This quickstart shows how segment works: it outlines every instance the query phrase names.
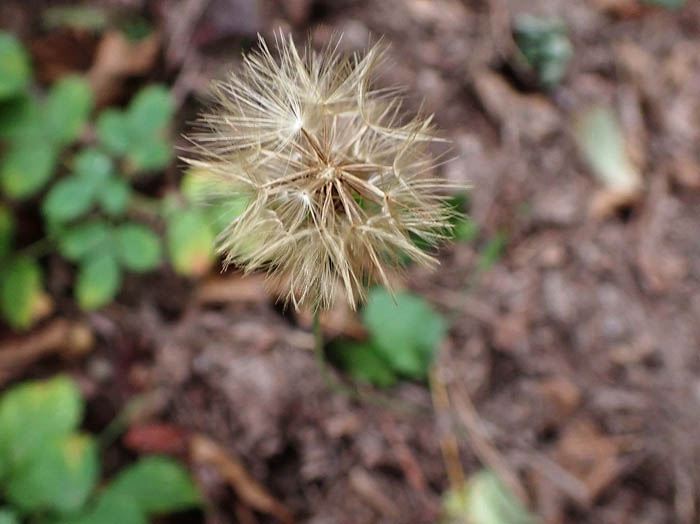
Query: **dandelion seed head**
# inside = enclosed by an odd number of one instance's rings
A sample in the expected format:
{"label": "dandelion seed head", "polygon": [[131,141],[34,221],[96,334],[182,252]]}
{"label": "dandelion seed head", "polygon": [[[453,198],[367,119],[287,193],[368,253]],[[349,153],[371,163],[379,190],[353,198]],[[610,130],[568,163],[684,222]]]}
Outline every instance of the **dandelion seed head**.
{"label": "dandelion seed head", "polygon": [[259,50],[245,56],[241,70],[214,84],[214,106],[201,116],[191,136],[192,154],[184,160],[220,181],[233,194],[247,195],[249,206],[219,235],[218,244],[226,264],[235,263],[248,272],[261,270],[286,287],[285,300],[296,307],[309,300],[315,308],[330,308],[340,287],[353,307],[365,298],[368,285],[376,281],[390,288],[388,271],[399,268],[402,256],[427,266],[435,266],[436,258],[416,246],[414,240],[420,238],[425,245],[436,245],[450,228],[451,209],[445,204],[447,184],[434,174],[439,159],[429,151],[429,144],[437,139],[429,116],[405,117],[399,88],[375,88],[372,73],[385,62],[386,47],[379,42],[364,54],[339,52],[337,38],[323,52],[315,52],[309,44],[300,52],[290,37],[276,37],[277,60],[263,39],[259,39]]}

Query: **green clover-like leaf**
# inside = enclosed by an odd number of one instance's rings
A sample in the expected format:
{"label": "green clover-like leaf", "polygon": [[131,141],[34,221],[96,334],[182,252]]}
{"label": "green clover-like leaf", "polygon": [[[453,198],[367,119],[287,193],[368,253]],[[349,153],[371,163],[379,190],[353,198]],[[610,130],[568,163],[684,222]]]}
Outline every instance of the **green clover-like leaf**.
{"label": "green clover-like leaf", "polygon": [[0,99],[11,97],[16,95],[26,88],[31,78],[31,72],[29,56],[24,47],[14,36],[4,31],[0,31]]}
{"label": "green clover-like leaf", "polygon": [[161,260],[161,245],[159,237],[147,227],[137,223],[127,223],[116,228],[115,233],[115,239],[116,253],[119,260],[126,269],[137,272],[143,272],[151,270],[157,267]]}
{"label": "green clover-like leaf", "polygon": [[94,310],[112,301],[121,287],[121,272],[115,256],[109,251],[102,251],[87,257],[81,261],[76,279],[75,292],[76,299],[81,308],[87,310]]}
{"label": "green clover-like leaf", "polygon": [[3,268],[0,277],[0,311],[5,320],[13,327],[19,329],[25,329],[29,327],[34,319],[35,309],[41,293],[41,270],[36,261],[28,257],[20,256],[11,261]]}

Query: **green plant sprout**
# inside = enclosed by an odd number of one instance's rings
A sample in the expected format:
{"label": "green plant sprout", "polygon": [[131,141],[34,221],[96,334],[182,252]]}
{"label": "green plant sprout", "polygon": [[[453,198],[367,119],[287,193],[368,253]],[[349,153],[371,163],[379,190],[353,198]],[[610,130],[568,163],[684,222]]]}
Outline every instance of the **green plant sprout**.
{"label": "green plant sprout", "polygon": [[100,452],[97,439],[92,435],[78,430],[84,409],[84,401],[75,382],[67,377],[60,376],[49,380],[23,383],[8,390],[0,398],[0,494],[6,506],[0,506],[0,524],[31,522],[37,524],[145,524],[150,517],[201,506],[201,495],[188,474],[177,462],[166,457],[154,456],[141,459],[117,473],[108,483],[98,486],[100,475]]}
{"label": "green plant sprout", "polygon": [[[162,171],[172,162],[172,147],[169,131],[172,126],[174,106],[171,94],[165,86],[151,85],[139,90],[124,109],[108,108],[92,119],[94,97],[89,83],[81,76],[68,76],[50,86],[45,96],[34,95],[29,54],[14,36],[0,31],[0,316],[14,329],[28,329],[40,310],[44,290],[41,258],[56,253],[76,266],[74,297],[79,306],[86,310],[97,309],[111,302],[120,290],[125,272],[141,273],[157,269],[166,254],[176,272],[186,277],[202,275],[214,260],[212,244],[217,230],[233,218],[236,206],[201,208],[183,183],[183,191],[162,199],[151,199],[135,190],[132,183],[143,173]],[[25,212],[35,206],[43,220],[43,237],[28,245],[19,246],[15,237],[24,216],[17,214],[20,201]],[[165,249],[158,230],[165,229]],[[92,125],[97,133],[84,133]]]}

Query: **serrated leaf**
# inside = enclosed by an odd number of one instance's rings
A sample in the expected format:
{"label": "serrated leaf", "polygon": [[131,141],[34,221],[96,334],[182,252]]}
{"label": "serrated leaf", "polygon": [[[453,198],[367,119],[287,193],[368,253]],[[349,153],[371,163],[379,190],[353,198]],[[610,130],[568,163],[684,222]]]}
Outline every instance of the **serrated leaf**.
{"label": "serrated leaf", "polygon": [[93,94],[89,82],[84,78],[77,76],[68,76],[55,83],[49,92],[45,101],[42,121],[48,137],[56,143],[62,145],[69,144],[79,137],[83,130],[93,106]]}
{"label": "serrated leaf", "polygon": [[334,356],[339,362],[341,366],[350,377],[359,382],[371,384],[379,387],[386,388],[390,387],[396,383],[397,378],[390,365],[381,357],[376,349],[368,342],[354,342],[344,341],[333,344],[331,351]]}
{"label": "serrated leaf", "polygon": [[34,98],[30,96],[18,96],[0,101],[0,139],[13,141],[24,140],[41,139],[41,123],[38,117],[38,109],[37,104]]}
{"label": "serrated leaf", "polygon": [[7,196],[14,199],[22,199],[30,197],[40,190],[50,178],[54,170],[56,159],[56,152],[51,144],[44,142],[33,143],[25,142],[15,144],[5,153],[0,162],[0,185]]}
{"label": "serrated leaf", "polygon": [[114,166],[112,161],[109,156],[97,149],[93,148],[86,148],[76,155],[73,161],[73,170],[75,174],[86,179],[96,181],[96,183],[106,181],[110,176],[114,174]]}
{"label": "serrated leaf", "polygon": [[112,482],[107,490],[112,494],[121,496],[125,499],[133,501],[147,515],[163,514],[180,510],[199,505],[201,501],[200,493],[192,481],[187,471],[175,461],[162,457],[149,457],[142,460],[122,471]]}
{"label": "serrated leaf", "polygon": [[133,137],[151,137],[159,133],[169,124],[174,112],[174,104],[171,93],[166,87],[158,85],[153,85],[144,88],[137,93],[130,104],[126,114],[129,121],[129,126]]}
{"label": "serrated leaf", "polygon": [[26,512],[55,511],[59,513],[73,512],[83,507],[97,480],[99,468],[96,442],[91,436],[83,434],[73,434],[54,438],[36,450],[34,454],[26,464],[8,478],[5,493],[8,500],[14,506]]}
{"label": "serrated leaf", "polygon": [[104,147],[111,153],[119,155],[125,155],[129,150],[131,142],[131,138],[128,121],[122,112],[114,109],[109,109],[102,112],[97,121],[97,132],[100,140]]}
{"label": "serrated leaf", "polygon": [[115,236],[116,252],[119,259],[122,264],[126,269],[137,272],[143,272],[151,270],[157,267],[161,260],[161,250],[160,239],[155,233],[145,226],[135,223],[129,223],[118,227],[115,231]]}
{"label": "serrated leaf", "polygon": [[26,87],[30,80],[31,72],[28,53],[18,39],[6,32],[0,30],[0,99],[6,98],[16,95]]}
{"label": "serrated leaf", "polygon": [[76,428],[82,417],[83,403],[80,393],[75,382],[66,377],[60,376],[49,380],[26,382],[12,388],[0,396],[0,478],[19,468],[51,439],[68,434]]}
{"label": "serrated leaf", "polygon": [[0,205],[0,259],[9,253],[12,247],[14,231],[14,219],[11,210],[7,207],[1,204]]}
{"label": "serrated leaf", "polygon": [[106,245],[110,237],[110,227],[103,221],[93,221],[80,224],[61,232],[58,236],[58,249],[62,256],[71,261],[76,261],[86,256],[95,252]]}
{"label": "serrated leaf", "polygon": [[445,522],[449,524],[467,522],[471,524],[535,524],[537,521],[520,502],[502,483],[494,473],[488,470],[483,470],[471,476],[464,485],[449,491],[445,496],[443,502],[443,510],[445,514]]}
{"label": "serrated leaf", "polygon": [[40,298],[41,288],[41,271],[36,261],[27,257],[17,257],[5,266],[0,277],[0,310],[4,318],[10,326],[19,329],[26,329],[33,323],[37,302]]}
{"label": "serrated leaf", "polygon": [[15,512],[7,508],[0,508],[0,524],[19,524],[19,521]]}
{"label": "serrated leaf", "polygon": [[108,181],[101,190],[98,196],[98,200],[103,211],[107,214],[113,216],[121,216],[126,212],[131,198],[131,188],[125,180],[115,177]]}
{"label": "serrated leaf", "polygon": [[45,197],[42,204],[42,212],[47,220],[53,222],[67,222],[77,218],[83,215],[89,211],[93,203],[95,194],[95,189],[94,185],[85,181],[82,177],[74,176],[68,176],[58,181],[49,191]]}
{"label": "serrated leaf", "polygon": [[163,139],[157,138],[148,138],[135,142],[131,145],[126,157],[132,170],[146,172],[159,170],[167,167],[172,158],[172,148],[171,144]]}
{"label": "serrated leaf", "polygon": [[186,210],[179,213],[173,214],[168,221],[166,238],[169,258],[172,265],[177,273],[190,276],[199,276],[205,274],[211,266],[214,256],[213,248],[215,237],[205,218],[196,210]]}
{"label": "serrated leaf", "polygon": [[128,498],[112,492],[106,489],[99,497],[94,507],[85,514],[62,524],[147,524],[148,520],[142,511],[136,503]]}
{"label": "serrated leaf", "polygon": [[362,313],[362,318],[371,335],[371,341],[383,359],[387,361],[395,371],[408,377],[421,380],[426,378],[429,367],[446,332],[446,323],[442,316],[435,312],[427,301],[418,296],[404,292],[396,294],[395,299],[383,288],[374,288],[371,292],[366,306]]}
{"label": "serrated leaf", "polygon": [[87,257],[81,261],[76,279],[75,290],[76,299],[80,307],[85,310],[94,310],[112,301],[121,286],[121,273],[116,259],[110,251],[96,253]]}

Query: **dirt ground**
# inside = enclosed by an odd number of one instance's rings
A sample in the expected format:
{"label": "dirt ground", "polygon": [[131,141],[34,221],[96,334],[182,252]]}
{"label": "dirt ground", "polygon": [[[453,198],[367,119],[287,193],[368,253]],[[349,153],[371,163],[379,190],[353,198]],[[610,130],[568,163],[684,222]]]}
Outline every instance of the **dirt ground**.
{"label": "dirt ground", "polygon": [[[315,363],[308,314],[281,311],[256,277],[243,279],[234,271],[192,283],[164,271],[154,277],[131,277],[118,303],[86,319],[98,342],[91,354],[67,362],[49,357],[11,377],[13,381],[68,369],[89,394],[88,426],[102,429],[134,396],[157,400],[107,455],[108,471],[140,451],[178,447],[183,435],[203,434],[218,442],[250,476],[232,486],[206,464],[191,465],[211,502],[207,523],[274,522],[291,512],[298,523],[429,523],[439,519],[440,499],[458,460],[466,476],[488,465],[522,488],[534,512],[546,523],[644,524],[691,523],[700,518],[700,198],[700,3],[692,0],[680,11],[641,7],[634,0],[181,0],[100,2],[146,13],[163,31],[163,53],[153,78],[172,82],[180,98],[182,127],[196,111],[209,79],[237,66],[241,48],[280,27],[321,46],[337,31],[348,49],[364,48],[370,36],[385,35],[393,66],[383,72],[381,82],[409,85],[409,105],[417,107],[421,99],[454,147],[456,159],[442,168],[447,179],[472,185],[469,212],[481,230],[476,243],[443,248],[438,273],[411,268],[405,285],[424,296],[450,319],[450,335],[441,350],[434,381],[449,393],[449,404],[443,407],[423,384],[405,383],[381,395],[382,402],[360,401],[329,389]],[[631,154],[644,177],[641,195],[620,208],[606,205],[606,191],[581,159],[572,135],[572,121],[583,108],[603,101],[619,114]],[[522,12],[559,15],[568,23],[575,52],[566,80],[548,93],[535,89],[510,69],[510,20]],[[22,1],[3,0],[4,18],[40,52],[46,43],[33,33],[33,14]],[[506,252],[494,267],[474,280],[476,251],[498,231],[508,234]],[[325,320],[327,338],[358,331],[348,312],[338,311]],[[260,508],[239,491],[252,478],[271,497]],[[176,165],[161,179],[149,182],[157,192],[178,180]],[[443,457],[441,443],[457,434],[459,455]],[[200,514],[187,514],[167,522],[201,522]],[[76,317],[75,311],[58,303],[56,316]]]}

